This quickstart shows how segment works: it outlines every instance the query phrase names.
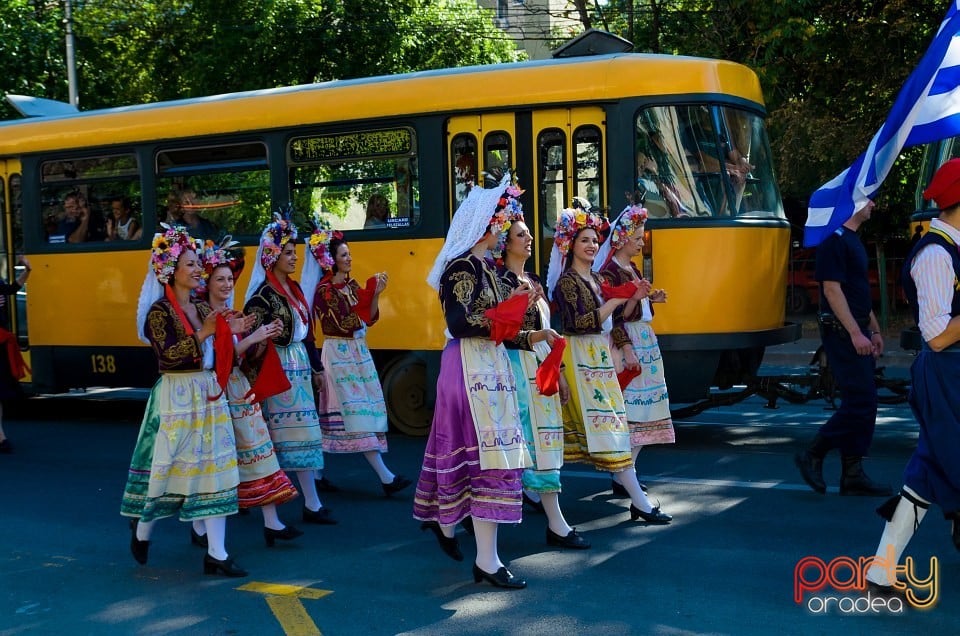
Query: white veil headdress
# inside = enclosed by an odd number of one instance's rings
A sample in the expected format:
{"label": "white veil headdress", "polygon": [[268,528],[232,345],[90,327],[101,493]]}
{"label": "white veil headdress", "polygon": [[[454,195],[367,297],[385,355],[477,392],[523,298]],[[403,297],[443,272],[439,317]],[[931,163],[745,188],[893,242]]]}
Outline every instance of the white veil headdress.
{"label": "white veil headdress", "polygon": [[159,281],[153,267],[153,258],[152,253],[148,257],[148,263],[147,272],[141,288],[137,309],[137,332],[139,340],[146,344],[150,344],[150,340],[146,337],[144,329],[147,315],[152,305],[158,300],[164,296],[164,291],[163,287]]}
{"label": "white veil headdress", "polygon": [[252,267],[250,280],[247,287],[244,299],[244,308],[256,292],[266,279],[266,271],[262,264],[261,259],[263,251],[263,247],[266,229],[261,237]]}
{"label": "white veil headdress", "polygon": [[592,267],[593,272],[599,272],[609,259],[614,251],[612,243],[614,231],[626,212],[632,207],[628,204],[610,225],[610,227],[607,238],[601,245],[595,257]]}
{"label": "white veil headdress", "polygon": [[300,283],[307,304],[308,316],[313,316],[313,302],[317,287],[323,275],[323,272],[312,253],[309,246],[310,233],[304,239],[305,250],[304,261],[300,274]]}
{"label": "white veil headdress", "polygon": [[489,226],[498,202],[512,180],[508,170],[494,189],[483,189],[474,184],[467,196],[455,212],[444,243],[427,278],[427,282],[432,288],[439,290],[441,277],[450,261],[471,249],[483,236]]}

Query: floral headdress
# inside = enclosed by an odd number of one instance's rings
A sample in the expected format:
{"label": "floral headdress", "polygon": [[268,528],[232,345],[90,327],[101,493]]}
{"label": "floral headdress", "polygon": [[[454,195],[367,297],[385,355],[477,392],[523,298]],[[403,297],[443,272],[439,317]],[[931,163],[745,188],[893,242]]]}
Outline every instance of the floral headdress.
{"label": "floral headdress", "polygon": [[170,226],[166,224],[161,224],[165,231],[155,234],[151,250],[151,260],[152,268],[158,282],[164,285],[168,284],[174,273],[179,259],[183,252],[187,250],[199,251],[200,245],[188,233],[184,226]]}
{"label": "floral headdress", "polygon": [[210,240],[205,241],[200,256],[204,269],[204,278],[208,280],[216,267],[227,265],[236,278],[244,268],[244,259],[242,249],[238,249],[239,243],[232,240],[232,236],[228,235],[218,244]]}
{"label": "floral headdress", "polygon": [[579,231],[589,228],[595,230],[602,241],[609,226],[608,222],[604,217],[590,212],[588,208],[568,208],[561,211],[555,227],[554,242],[562,257],[566,257],[570,249],[573,240]]}
{"label": "floral headdress", "polygon": [[276,263],[285,245],[292,240],[296,241],[298,234],[296,226],[291,222],[292,208],[288,207],[274,213],[272,222],[266,226],[261,236],[260,246],[261,250],[260,263],[266,270],[270,270]]}
{"label": "floral headdress", "polygon": [[647,209],[639,205],[630,205],[622,212],[613,224],[610,239],[613,250],[618,250],[623,247],[629,237],[638,229],[643,226],[647,219]]}
{"label": "floral headdress", "polygon": [[335,239],[342,240],[343,236],[342,232],[336,230],[332,230],[329,222],[317,215],[316,214],[312,220],[313,229],[306,242],[311,254],[321,269],[325,272],[331,270],[335,264],[335,255],[330,253],[330,242]]}
{"label": "floral headdress", "polygon": [[496,246],[492,251],[495,258],[501,258],[504,252],[510,229],[514,221],[524,221],[522,206],[518,198],[525,192],[515,185],[508,185],[499,200],[495,211],[491,219],[490,226],[491,232],[497,234],[498,238]]}

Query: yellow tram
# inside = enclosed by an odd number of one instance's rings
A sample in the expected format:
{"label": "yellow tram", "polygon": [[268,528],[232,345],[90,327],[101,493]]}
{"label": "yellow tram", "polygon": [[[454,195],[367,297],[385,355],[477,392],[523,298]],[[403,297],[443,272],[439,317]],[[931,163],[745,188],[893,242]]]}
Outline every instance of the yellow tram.
{"label": "yellow tram", "polygon": [[[625,205],[624,192],[643,189],[650,215],[645,272],[671,299],[657,311],[654,325],[661,341],[672,401],[695,401],[757,369],[764,347],[797,339],[799,329],[784,322],[789,230],[775,181],[758,79],[747,67],[724,61],[673,56],[615,54],[423,72],[231,94],[0,123],[0,182],[6,255],[22,250],[33,262],[25,315],[11,316],[29,352],[37,391],[92,386],[149,386],[157,374],[151,354],[135,337],[135,306],[146,269],[150,239],[159,222],[185,214],[205,232],[227,233],[250,246],[274,209],[292,203],[304,235],[310,210],[318,210],[350,240],[357,276],[388,270],[392,282],[380,302],[382,319],[367,335],[381,372],[393,424],[415,434],[427,429],[444,328],[438,301],[425,280],[452,214],[470,185],[492,171],[510,169],[526,192],[521,201],[537,239],[532,265],[544,275],[555,216],[577,196],[614,214]],[[364,209],[373,195],[386,197],[390,210],[385,226],[365,227]],[[63,203],[80,196],[89,210],[88,234],[77,241],[74,219]],[[117,237],[117,228],[133,218],[143,232]],[[121,203],[131,216],[110,218]],[[247,278],[241,275],[237,295],[242,297]]]}

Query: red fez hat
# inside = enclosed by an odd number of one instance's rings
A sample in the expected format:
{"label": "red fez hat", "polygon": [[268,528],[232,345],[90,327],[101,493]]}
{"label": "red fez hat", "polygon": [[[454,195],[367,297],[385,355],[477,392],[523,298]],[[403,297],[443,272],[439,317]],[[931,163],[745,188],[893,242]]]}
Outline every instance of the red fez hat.
{"label": "red fez hat", "polygon": [[955,158],[943,164],[935,174],[928,187],[923,193],[924,200],[934,200],[941,210],[946,210],[960,203],[960,158]]}

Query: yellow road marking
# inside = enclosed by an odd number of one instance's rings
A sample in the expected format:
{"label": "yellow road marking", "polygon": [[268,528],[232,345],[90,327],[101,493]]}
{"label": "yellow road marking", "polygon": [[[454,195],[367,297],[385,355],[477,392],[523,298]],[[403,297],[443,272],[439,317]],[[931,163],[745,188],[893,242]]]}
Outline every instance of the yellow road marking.
{"label": "yellow road marking", "polygon": [[284,584],[252,582],[237,588],[239,590],[263,594],[270,609],[281,625],[284,632],[287,636],[322,636],[321,632],[307,612],[301,601],[303,599],[319,599],[333,593],[332,590],[324,590]]}

